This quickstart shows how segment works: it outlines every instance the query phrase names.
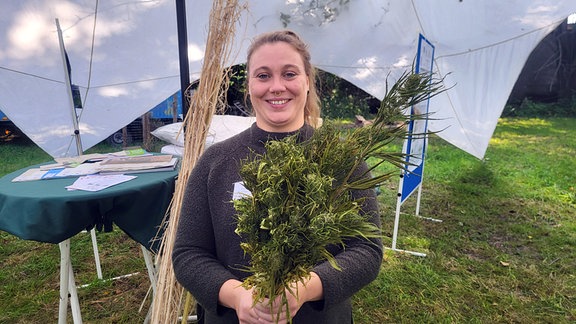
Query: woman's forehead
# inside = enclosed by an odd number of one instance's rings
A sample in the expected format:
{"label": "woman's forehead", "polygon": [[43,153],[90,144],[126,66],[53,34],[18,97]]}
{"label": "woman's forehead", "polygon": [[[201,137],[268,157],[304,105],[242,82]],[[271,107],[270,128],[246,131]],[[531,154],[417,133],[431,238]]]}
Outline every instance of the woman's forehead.
{"label": "woman's forehead", "polygon": [[303,68],[303,61],[301,55],[294,47],[287,43],[283,42],[277,42],[273,43],[267,43],[255,49],[251,56],[249,63],[250,69],[254,70],[265,67],[269,68],[281,66],[290,66],[299,68]]}

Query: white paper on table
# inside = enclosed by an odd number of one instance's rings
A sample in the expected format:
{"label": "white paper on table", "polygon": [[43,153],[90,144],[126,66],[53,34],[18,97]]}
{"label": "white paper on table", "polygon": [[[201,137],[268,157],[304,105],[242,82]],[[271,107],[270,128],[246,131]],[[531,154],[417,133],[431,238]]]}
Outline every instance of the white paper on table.
{"label": "white paper on table", "polygon": [[84,163],[72,168],[65,168],[56,175],[55,177],[68,177],[79,176],[90,175],[95,174],[99,172],[99,162],[95,162],[97,163]]}
{"label": "white paper on table", "polygon": [[81,176],[71,185],[66,187],[66,189],[71,190],[98,191],[102,190],[109,187],[134,179],[137,176],[132,176],[119,174],[115,175],[101,175],[98,174],[94,175]]}

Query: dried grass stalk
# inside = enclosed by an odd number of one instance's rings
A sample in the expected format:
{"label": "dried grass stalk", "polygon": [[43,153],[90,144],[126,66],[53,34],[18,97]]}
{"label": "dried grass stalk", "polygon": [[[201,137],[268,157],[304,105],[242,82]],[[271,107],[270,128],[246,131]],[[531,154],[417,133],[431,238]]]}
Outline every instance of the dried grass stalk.
{"label": "dried grass stalk", "polygon": [[184,296],[184,289],[176,280],[172,265],[171,258],[185,187],[189,176],[196,162],[203,151],[206,137],[212,117],[216,111],[225,107],[225,96],[228,85],[228,69],[226,65],[229,61],[231,50],[232,40],[235,34],[235,26],[241,11],[237,0],[214,0],[210,15],[208,36],[199,87],[191,99],[189,112],[185,118],[183,125],[186,130],[184,154],[174,196],[169,211],[162,225],[164,232],[157,261],[158,273],[158,280],[156,292],[152,306],[152,323],[176,323],[182,307],[182,300]]}

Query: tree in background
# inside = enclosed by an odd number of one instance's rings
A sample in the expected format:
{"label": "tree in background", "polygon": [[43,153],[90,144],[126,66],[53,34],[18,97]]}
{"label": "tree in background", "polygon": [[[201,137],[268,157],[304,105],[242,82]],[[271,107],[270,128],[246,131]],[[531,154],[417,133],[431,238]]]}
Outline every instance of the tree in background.
{"label": "tree in background", "polygon": [[506,117],[576,117],[576,24],[570,23],[566,20],[542,40],[539,45],[535,48],[527,60],[523,69],[512,91],[502,115]]}
{"label": "tree in background", "polygon": [[325,118],[335,119],[344,118],[353,118],[356,114],[367,117],[371,114],[375,114],[380,104],[380,100],[377,99],[351,83],[331,73],[319,70],[318,77],[318,88],[320,92],[320,97],[322,101],[322,116]]}
{"label": "tree in background", "polygon": [[522,102],[525,98],[537,102],[556,102],[563,99],[571,99],[576,93],[576,24],[569,24],[566,20],[543,39],[533,51],[527,60],[523,69],[511,93],[509,100],[509,104],[517,104]]}

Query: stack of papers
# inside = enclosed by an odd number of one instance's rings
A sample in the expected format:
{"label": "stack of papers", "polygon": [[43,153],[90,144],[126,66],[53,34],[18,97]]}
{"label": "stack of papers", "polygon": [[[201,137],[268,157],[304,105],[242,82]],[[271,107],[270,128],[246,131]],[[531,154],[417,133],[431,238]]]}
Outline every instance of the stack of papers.
{"label": "stack of papers", "polygon": [[22,174],[12,180],[12,182],[17,182],[59,178],[93,175],[97,174],[101,175],[124,174],[146,172],[174,171],[179,160],[171,155],[153,155],[144,151],[140,153],[132,156],[124,151],[115,153],[105,154],[91,154],[70,158],[56,159],[54,164],[43,165],[38,168],[29,169]]}
{"label": "stack of papers", "polygon": [[170,155],[152,155],[154,156],[127,157],[103,160],[99,164],[99,172],[103,174],[136,173],[145,172],[170,171],[175,169],[178,159]]}
{"label": "stack of papers", "polygon": [[80,177],[71,185],[66,187],[66,189],[71,190],[98,191],[102,190],[115,185],[121,183],[134,179],[137,176],[119,175],[101,175],[89,175]]}
{"label": "stack of papers", "polygon": [[17,182],[50,179],[71,177],[95,174],[99,172],[97,164],[91,163],[87,163],[85,164],[81,164],[75,167],[62,167],[46,169],[40,168],[34,168],[27,170],[22,174],[12,180],[12,182]]}

